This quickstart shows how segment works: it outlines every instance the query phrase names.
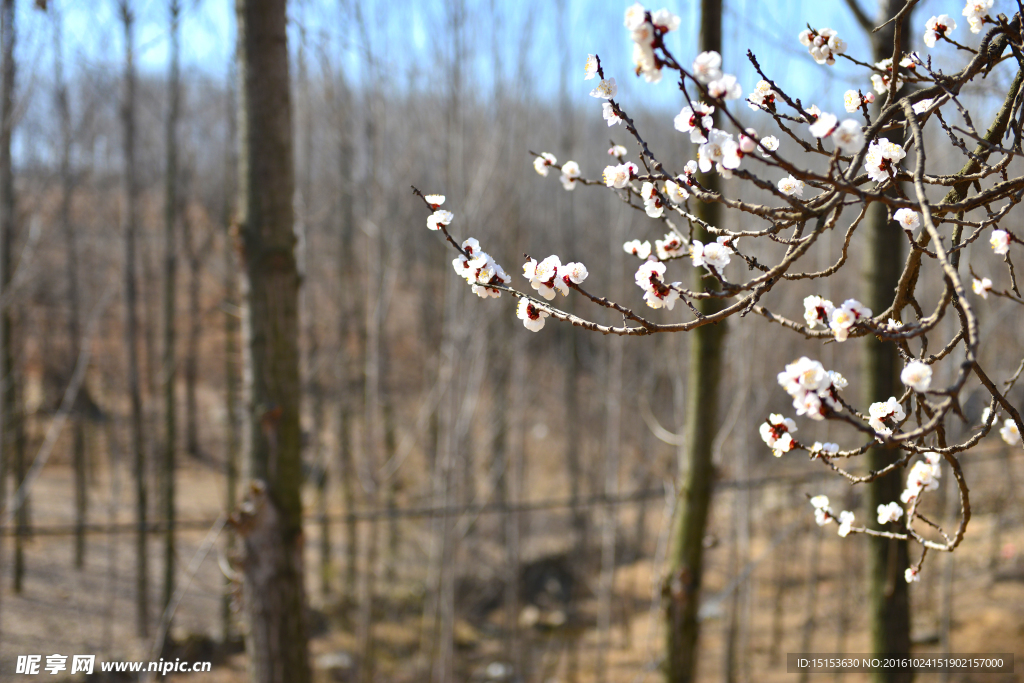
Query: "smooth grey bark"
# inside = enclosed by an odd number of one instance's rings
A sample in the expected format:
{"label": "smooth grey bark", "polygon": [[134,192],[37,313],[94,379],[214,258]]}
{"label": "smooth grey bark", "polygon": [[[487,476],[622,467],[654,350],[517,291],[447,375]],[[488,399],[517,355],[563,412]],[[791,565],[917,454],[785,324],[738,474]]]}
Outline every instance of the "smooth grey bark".
{"label": "smooth grey bark", "polygon": [[307,639],[302,548],[301,454],[298,325],[299,278],[296,264],[293,205],[294,167],[292,152],[292,124],[286,20],[286,0],[237,0],[239,105],[238,112],[238,224],[241,250],[247,427],[244,477],[251,483],[251,513],[238,523],[242,547],[243,594],[249,628],[246,640],[251,678],[254,683],[308,683],[311,679]]}

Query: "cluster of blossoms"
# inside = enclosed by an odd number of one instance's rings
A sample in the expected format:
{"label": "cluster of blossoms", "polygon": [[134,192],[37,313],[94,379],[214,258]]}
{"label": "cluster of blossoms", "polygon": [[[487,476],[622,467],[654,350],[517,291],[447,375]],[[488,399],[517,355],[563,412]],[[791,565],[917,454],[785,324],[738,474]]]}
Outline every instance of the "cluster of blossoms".
{"label": "cluster of blossoms", "polygon": [[661,239],[655,239],[655,254],[659,260],[667,260],[682,256],[689,255],[689,245],[686,240],[674,232],[669,232]]}
{"label": "cluster of blossoms", "polygon": [[[564,188],[569,191],[574,190],[578,179],[581,173],[578,163],[570,160],[561,165],[561,175],[560,179]],[[534,168],[538,174],[544,177],[548,175],[550,168],[557,165],[557,160],[555,156],[549,153],[545,152],[535,158],[533,162]]]}
{"label": "cluster of blossoms", "polygon": [[793,399],[793,406],[799,415],[804,415],[815,420],[823,420],[828,410],[839,412],[843,409],[839,399],[839,391],[846,388],[848,382],[839,372],[827,371],[820,362],[802,356],[796,361],[786,365],[785,370],[777,375],[778,382]]}
{"label": "cluster of blossoms", "polygon": [[925,26],[926,30],[923,38],[924,42],[929,48],[933,48],[939,38],[947,36],[952,31],[956,29],[957,25],[955,21],[947,15],[943,14],[944,15],[934,16],[927,21]]}
{"label": "cluster of blossoms", "polygon": [[873,312],[855,299],[847,299],[841,306],[837,307],[830,301],[816,295],[812,295],[804,298],[804,318],[809,328],[813,329],[820,324],[823,327],[828,326],[832,331],[837,342],[847,341],[851,327],[862,320],[871,318]]}
{"label": "cluster of blossoms", "polygon": [[461,244],[465,254],[461,254],[451,262],[456,272],[472,286],[472,291],[482,298],[499,298],[502,292],[492,285],[510,285],[511,279],[500,266],[485,252],[481,250],[479,243],[475,238],[469,238]]}
{"label": "cluster of blossoms", "polygon": [[681,282],[675,282],[669,285],[664,282],[666,267],[664,263],[652,260],[644,262],[638,269],[635,276],[635,282],[644,292],[643,298],[651,308],[665,308],[672,310],[675,303],[679,298],[679,293],[675,288],[681,285]]}
{"label": "cluster of blossoms", "polygon": [[816,523],[820,526],[824,526],[833,521],[839,522],[838,534],[842,537],[846,537],[852,531],[852,527],[855,517],[854,513],[850,511],[841,511],[837,518],[832,512],[829,507],[829,500],[827,496],[823,495],[811,497],[810,502],[814,509],[815,519]]}
{"label": "cluster of blossoms", "polygon": [[864,163],[867,175],[872,180],[879,183],[883,182],[894,176],[898,169],[898,163],[907,155],[900,144],[891,142],[884,138],[870,142]]}
{"label": "cluster of blossoms", "polygon": [[762,80],[757,83],[754,90],[747,97],[749,108],[756,111],[760,110],[775,111],[775,104],[778,94],[772,88],[770,83],[766,80]]}
{"label": "cluster of blossoms", "polygon": [[664,213],[665,206],[655,185],[649,181],[643,183],[641,188],[640,195],[644,202],[645,211],[647,215],[653,218],[660,218]]}
{"label": "cluster of blossoms", "polygon": [[589,274],[584,264],[576,262],[572,262],[562,265],[558,256],[552,255],[539,262],[533,259],[525,263],[523,269],[525,278],[530,281],[531,286],[548,301],[555,297],[556,291],[566,297],[572,284],[581,284]]}
{"label": "cluster of blossoms", "polygon": [[915,462],[908,475],[906,488],[901,495],[901,500],[907,504],[914,504],[922,491],[932,491],[938,488],[938,480],[941,476],[941,456],[933,452],[924,454],[924,459]]}
{"label": "cluster of blossoms", "polygon": [[771,414],[766,422],[761,424],[759,430],[761,437],[768,446],[773,449],[775,457],[779,457],[792,449],[796,445],[791,434],[797,430],[795,422],[792,418],[785,418],[779,414]]}
{"label": "cluster of blossoms", "polygon": [[445,202],[445,196],[438,194],[431,194],[424,197],[434,212],[427,218],[427,228],[433,231],[439,230],[442,225],[446,226],[450,224],[454,217],[452,212],[438,208]]}
{"label": "cluster of blossoms", "polygon": [[869,92],[862,95],[860,91],[851,89],[846,91],[844,95],[844,107],[847,113],[852,113],[857,111],[863,105],[873,103],[875,99],[874,93]]}
{"label": "cluster of blossoms", "polygon": [[901,505],[895,502],[886,504],[882,504],[877,507],[877,518],[879,524],[885,524],[897,521],[902,517],[904,511]]}
{"label": "cluster of blossoms", "polygon": [[704,266],[710,269],[722,270],[729,263],[734,252],[729,245],[731,238],[725,236],[717,237],[716,242],[705,244],[695,239],[691,242],[689,248],[689,254],[693,264],[696,267]]}
{"label": "cluster of blossoms", "polygon": [[661,64],[655,52],[655,47],[665,33],[678,29],[681,23],[680,18],[665,9],[649,12],[638,2],[626,9],[624,23],[634,42],[633,61],[637,75],[642,75],[647,82],[656,83],[661,80]]}
{"label": "cluster of blossoms", "polygon": [[837,117],[830,113],[817,113],[814,122],[809,125],[809,132],[818,139],[830,137],[835,145],[844,151],[853,153],[858,151],[864,146],[864,135],[861,127],[854,119],[846,119],[839,123]]}
{"label": "cluster of blossoms", "polygon": [[994,4],[994,0],[967,0],[966,4],[961,14],[967,19],[972,33],[980,33],[986,20],[992,21],[988,17],[988,12]]}
{"label": "cluster of blossoms", "polygon": [[993,284],[991,279],[987,277],[983,277],[982,279],[974,278],[972,282],[972,288],[974,293],[982,297],[982,299],[987,299],[988,295],[992,288]]}
{"label": "cluster of blossoms", "polygon": [[808,28],[799,33],[799,40],[808,50],[812,58],[819,64],[835,65],[834,55],[846,53],[847,43],[840,38],[835,30],[829,28],[815,29]]}
{"label": "cluster of blossoms", "polygon": [[[892,58],[887,58],[875,63],[874,67],[880,73],[874,73],[871,77],[872,86],[876,93],[880,95],[887,94],[891,80],[895,77],[897,90],[903,86],[903,80],[898,73],[894,73]],[[920,58],[915,52],[901,58],[899,66],[905,69],[911,70],[915,69]]]}
{"label": "cluster of blossoms", "polygon": [[876,432],[885,436],[889,436],[893,433],[889,425],[895,426],[901,423],[906,418],[906,414],[898,399],[894,397],[890,397],[887,401],[872,403],[869,407],[869,424]]}

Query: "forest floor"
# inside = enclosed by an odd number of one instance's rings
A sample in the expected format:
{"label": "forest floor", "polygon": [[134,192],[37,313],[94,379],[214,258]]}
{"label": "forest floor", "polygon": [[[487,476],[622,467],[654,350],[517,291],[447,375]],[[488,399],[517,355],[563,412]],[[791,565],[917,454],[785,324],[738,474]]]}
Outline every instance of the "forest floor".
{"label": "forest floor", "polygon": [[[724,540],[708,540],[700,680],[727,680],[726,671],[731,665],[735,681],[794,681],[797,675],[785,672],[787,652],[866,653],[868,649],[862,600],[860,538],[840,540],[832,527],[823,529],[797,521],[794,533],[779,533],[786,523],[755,524],[743,560],[729,541],[728,509],[714,518],[711,530]],[[10,577],[13,542],[4,538],[2,599],[0,606],[0,682],[28,680],[12,673],[19,654],[96,654],[97,661],[150,660],[163,550],[155,534],[150,541],[151,638],[140,638],[135,619],[133,534],[91,533],[83,570],[73,569],[73,540],[70,536],[38,534],[25,543],[25,576],[21,593],[13,593]],[[515,650],[530,681],[601,681],[610,683],[656,681],[661,632],[654,592],[658,535],[664,528],[659,504],[648,515],[649,547],[640,559],[618,564],[607,647],[601,645],[595,575],[584,578],[567,613],[550,605],[518,615],[524,624],[518,649],[505,640],[502,608],[458,616],[455,622],[454,680],[504,680],[497,675]],[[1024,682],[1024,532],[1019,501],[1005,513],[1000,534],[993,536],[994,510],[978,507],[962,547],[953,556],[928,555],[922,581],[913,585],[915,654],[939,652],[944,613],[950,614],[949,649],[956,653],[1014,653],[1017,674],[952,675],[949,681],[996,683]],[[377,581],[379,599],[374,627],[376,680],[399,683],[430,680],[432,662],[420,656],[422,612],[423,558],[411,557],[399,567],[399,580],[387,585]],[[223,580],[214,550],[192,579],[174,620],[175,658],[216,661],[212,673],[170,675],[163,680],[228,683],[245,681],[246,655],[221,649]],[[313,632],[311,654],[317,681],[354,680],[358,606],[343,607],[319,594],[316,566],[317,526],[309,525],[307,553]],[[179,519],[208,521],[218,516],[224,483],[206,467],[192,462],[180,471]],[[52,463],[34,488],[32,525],[66,525],[72,514],[71,469]],[[113,506],[109,488],[98,486],[91,522],[131,522],[131,482],[121,481]],[[185,530],[178,535],[179,582],[206,534],[206,530]],[[747,565],[751,572],[735,593],[722,593]],[[817,584],[812,592],[808,569],[814,552],[818,553]],[[849,674],[832,679],[852,683],[868,679],[866,675]],[[727,665],[726,645],[731,639],[733,656]]]}

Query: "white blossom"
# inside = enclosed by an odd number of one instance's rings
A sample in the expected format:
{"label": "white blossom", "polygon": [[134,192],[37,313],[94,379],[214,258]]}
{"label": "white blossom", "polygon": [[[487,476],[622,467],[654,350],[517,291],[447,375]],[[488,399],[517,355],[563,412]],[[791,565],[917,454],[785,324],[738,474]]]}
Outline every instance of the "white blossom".
{"label": "white blossom", "polygon": [[861,95],[860,91],[851,89],[845,92],[844,97],[844,108],[849,113],[855,112],[865,103],[872,103],[875,99],[875,95],[871,92]]}
{"label": "white blossom", "polygon": [[820,324],[823,327],[828,327],[830,317],[835,308],[834,304],[830,301],[816,295],[809,295],[803,300],[804,306],[804,318],[809,328],[813,329]]}
{"label": "white blossom", "polygon": [[450,224],[454,217],[451,211],[444,210],[436,210],[427,218],[427,227],[431,230],[439,230],[442,225],[446,226]]}
{"label": "white blossom", "polygon": [[907,364],[901,373],[900,377],[903,384],[918,392],[926,392],[930,386],[932,375],[932,368],[928,365],[918,360],[914,360]]}
{"label": "white blossom", "polygon": [[838,535],[846,538],[851,531],[855,516],[853,512],[849,511],[842,511],[839,516],[839,522]]}
{"label": "white blossom", "polygon": [[520,298],[517,308],[517,317],[523,321],[525,327],[530,330],[536,332],[542,329],[549,314],[546,310],[535,305],[525,298]]}
{"label": "white blossom", "polygon": [[773,110],[777,94],[772,89],[770,83],[765,80],[760,80],[753,91],[748,95],[747,99],[749,108],[756,111],[764,109]]}
{"label": "white blossom", "polygon": [[904,512],[902,506],[896,502],[891,502],[887,504],[882,504],[877,507],[878,523],[881,525],[896,521],[900,519]]}
{"label": "white blossom", "polygon": [[728,100],[739,99],[742,95],[742,88],[734,75],[729,74],[725,74],[720,78],[709,82],[707,86],[708,92],[711,98]]}
{"label": "white blossom", "polygon": [[707,51],[699,54],[693,63],[692,70],[694,77],[699,81],[705,84],[718,79],[722,77],[721,65],[722,61],[721,55],[717,52],[713,51]]}
{"label": "white blossom", "polygon": [[778,182],[778,188],[781,193],[788,196],[802,197],[805,186],[804,182],[790,175],[782,179]]}
{"label": "white blossom", "polygon": [[547,177],[549,170],[549,166],[556,164],[557,160],[555,156],[549,153],[545,152],[535,158],[533,164],[536,172],[542,176]]}
{"label": "white blossom", "polygon": [[864,146],[864,135],[861,126],[854,119],[844,119],[832,132],[831,139],[836,146],[846,152],[851,153],[856,153]]}
{"label": "white blossom", "polygon": [[663,8],[652,13],[652,22],[656,28],[663,32],[668,32],[676,30],[681,26],[681,18],[673,14],[668,10]]}
{"label": "white blossom", "polygon": [[641,259],[646,260],[651,252],[651,245],[649,241],[640,242],[639,240],[633,240],[626,242],[623,246],[625,253],[636,255]]}
{"label": "white blossom", "polygon": [[560,179],[564,188],[570,191],[575,189],[577,179],[580,177],[580,171],[578,163],[574,161],[567,161],[562,166],[562,174]]}
{"label": "white blossom", "polygon": [[597,55],[589,54],[584,67],[584,80],[590,80],[594,78],[598,75],[598,60]]}
{"label": "white blossom", "polygon": [[708,139],[699,147],[698,152],[699,167],[702,172],[709,172],[714,164],[722,160],[724,151],[723,146],[727,140],[732,139],[732,135],[717,129],[710,129]]}
{"label": "white blossom", "polygon": [[839,452],[839,448],[838,444],[830,442],[815,442],[809,450],[813,454],[821,454],[827,456],[834,455]]}
{"label": "white blossom", "polygon": [[665,307],[671,310],[679,296],[678,292],[673,288],[681,283],[674,283],[670,286],[665,284],[663,277],[666,269],[665,264],[658,261],[647,261],[639,267],[635,277],[636,284],[644,291],[644,299],[650,307],[655,308]]}
{"label": "white blossom", "polygon": [[987,16],[988,10],[992,8],[993,4],[993,0],[967,0],[961,15],[967,18],[972,33],[980,33],[983,27],[984,20]]}
{"label": "white blossom", "polygon": [[1000,435],[1007,444],[1011,446],[1015,446],[1021,442],[1021,435],[1018,427],[1012,418],[1007,418],[1000,430]]}
{"label": "white blossom", "polygon": [[980,295],[983,299],[987,299],[990,291],[993,285],[992,280],[986,276],[981,279],[974,278],[972,282],[972,288],[975,294]]}
{"label": "white blossom", "polygon": [[579,262],[570,262],[559,267],[557,277],[562,280],[568,287],[569,283],[580,285],[588,276],[588,270],[585,265]]}
{"label": "white blossom", "polygon": [[590,96],[601,99],[610,99],[616,96],[617,92],[617,87],[614,78],[602,80],[590,93]]}
{"label": "white blossom", "polygon": [[898,170],[898,162],[907,155],[900,145],[883,138],[870,143],[865,159],[865,170],[869,178],[877,182],[883,182]]}
{"label": "white blossom", "polygon": [[613,145],[608,151],[608,155],[620,158],[625,156],[628,150],[624,146],[620,145]]}
{"label": "white blossom", "polygon": [[677,179],[681,182],[676,182],[672,180],[665,181],[664,189],[666,194],[671,202],[675,204],[682,204],[689,196],[689,192],[685,189],[686,183],[685,176],[681,175]]}
{"label": "white blossom", "polygon": [[638,167],[633,162],[627,162],[622,164],[607,166],[604,170],[602,176],[604,183],[609,187],[613,187],[619,189],[626,187],[633,175],[638,171]]}
{"label": "white blossom", "polygon": [[655,240],[655,251],[656,255],[659,260],[666,260],[689,253],[689,246],[686,240],[680,237],[674,232],[667,232],[663,239]]}
{"label": "white blossom", "polygon": [[837,118],[834,114],[828,113],[822,113],[817,118],[814,123],[810,124],[809,129],[810,134],[817,138],[823,138],[829,136],[835,128],[837,124]]}
{"label": "white blossom", "polygon": [[993,250],[996,254],[1003,255],[1008,253],[1010,241],[1010,236],[1007,231],[1000,229],[994,229],[990,239],[990,243]]}
{"label": "white blossom", "polygon": [[697,240],[693,240],[690,244],[689,254],[695,267],[704,266],[721,270],[730,262],[733,251],[728,245],[729,237],[722,236],[717,238],[716,242],[704,244]]}
{"label": "white blossom", "polygon": [[661,217],[664,212],[664,206],[658,193],[655,185],[649,181],[645,181],[642,185],[640,195],[644,202],[645,210],[648,216],[655,218]]}
{"label": "white blossom", "polygon": [[424,196],[425,201],[429,204],[432,209],[437,210],[440,206],[444,204],[445,200],[446,199],[444,195],[436,194],[429,194]]}
{"label": "white blossom", "polygon": [[715,107],[699,102],[691,102],[689,107],[684,107],[674,119],[674,128],[678,131],[690,134],[690,141],[695,144],[700,144],[708,141],[704,131],[711,131],[713,126],[713,120],[711,115],[714,111]]}
{"label": "white blossom", "polygon": [[917,582],[920,580],[919,573],[919,569],[914,567],[910,567],[905,570],[905,579],[908,584],[913,582]]}
{"label": "white blossom", "polygon": [[934,47],[938,38],[946,35],[950,32],[956,29],[957,25],[955,21],[947,15],[943,14],[938,16],[932,16],[925,24],[925,31],[923,39],[927,47],[932,48]]}
{"label": "white blossom", "polygon": [[797,431],[797,427],[793,418],[785,418],[779,414],[771,414],[766,422],[762,423],[759,428],[760,435],[764,442],[776,452],[776,457],[790,450],[793,444],[791,433]]}
{"label": "white blossom", "polygon": [[887,401],[872,403],[869,407],[869,424],[877,433],[887,436],[892,435],[892,430],[886,425],[884,421],[890,421],[894,423],[900,423],[905,419],[906,415],[899,401],[894,397],[890,397]]}
{"label": "white blossom", "polygon": [[914,210],[907,208],[901,208],[894,213],[893,220],[897,221],[904,230],[914,230],[920,226],[920,215]]}
{"label": "white blossom", "polygon": [[779,145],[779,139],[774,136],[766,136],[759,141],[762,148],[761,154],[765,157],[769,157],[765,150],[772,152],[778,149]]}
{"label": "white blossom", "polygon": [[646,20],[646,11],[643,5],[639,3],[635,3],[625,10],[624,25],[628,30],[633,31],[639,28]]}
{"label": "white blossom", "polygon": [[602,103],[602,114],[604,119],[609,127],[622,123],[623,119],[614,111],[613,105],[609,102]]}
{"label": "white blossom", "polygon": [[934,98],[928,98],[915,103],[912,105],[912,109],[915,114],[919,115],[923,114],[929,110],[935,100]]}

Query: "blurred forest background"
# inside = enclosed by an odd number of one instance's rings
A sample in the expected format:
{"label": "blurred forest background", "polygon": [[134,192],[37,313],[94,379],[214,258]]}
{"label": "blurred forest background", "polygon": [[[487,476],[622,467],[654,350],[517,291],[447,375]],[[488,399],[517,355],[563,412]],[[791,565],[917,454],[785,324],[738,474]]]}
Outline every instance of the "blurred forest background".
{"label": "blurred forest background", "polygon": [[[532,172],[530,150],[580,162],[584,177],[599,177],[611,142],[632,146],[621,128],[607,128],[582,76],[587,52],[597,52],[620,85],[620,102],[678,171],[695,152],[670,121],[683,104],[670,81],[651,87],[633,79],[619,2],[461,0],[450,2],[292,0],[289,8],[301,313],[307,581],[314,667],[318,680],[430,680],[621,681],[656,680],[661,647],[660,586],[685,405],[687,337],[606,338],[550,323],[539,335],[522,328],[509,297],[480,301],[451,270],[452,250],[425,227],[426,212],[409,187],[445,194],[458,238],[473,236],[518,280],[523,253],[586,262],[592,291],[635,307],[642,302],[622,242],[662,237],[643,215],[594,187],[569,192]],[[181,1],[181,64],[178,106],[174,107],[170,1],[48,0],[46,11],[19,2],[14,133],[16,212],[10,287],[2,302],[11,322],[22,456],[6,471],[0,613],[0,680],[11,680],[17,654],[97,654],[99,659],[149,659],[171,588],[180,594],[164,656],[216,661],[214,674],[186,674],[180,680],[242,680],[244,665],[234,591],[221,570],[232,541],[214,522],[239,499],[240,395],[238,262],[232,240],[235,177],[232,2]],[[868,652],[863,599],[864,538],[842,540],[815,525],[805,495],[826,493],[844,509],[859,510],[860,495],[817,463],[774,458],[757,436],[758,423],[790,403],[774,379],[785,363],[809,352],[857,383],[857,349],[811,344],[749,317],[730,327],[722,385],[724,421],[716,439],[715,493],[708,533],[700,672],[703,680],[784,681],[786,652]],[[969,536],[955,556],[931,557],[912,594],[914,638],[921,652],[1024,652],[1024,542],[1020,454],[992,438],[963,464],[976,501]],[[767,71],[825,110],[839,111],[844,90],[869,85],[846,67],[816,67],[795,38],[805,23],[838,28],[860,57],[867,42],[841,3],[726,1],[723,56],[748,93],[757,82],[743,55],[752,48]],[[134,530],[136,506],[125,346],[122,127],[125,5],[135,20],[138,326],[149,541],[148,619],[139,625]],[[982,352],[991,368],[1012,374],[999,348],[1020,347],[1021,323],[1003,325],[1011,303],[995,299],[980,314],[992,331]],[[167,516],[163,394],[169,375],[177,406],[173,516]],[[968,96],[982,122],[1002,98],[1010,72],[997,70]],[[684,22],[671,47],[684,62],[694,55],[696,2],[665,2]],[[928,505],[937,519],[958,509],[948,477]],[[173,240],[166,237],[169,139],[175,152]],[[788,289],[771,304],[798,317],[805,290]],[[817,293],[840,301],[859,286],[849,280],[829,280]],[[983,243],[966,251],[967,261],[990,273],[997,262]],[[823,238],[815,248],[821,265],[834,261],[842,240]],[[167,256],[175,258],[174,309],[164,310]],[[957,3],[927,0],[918,14],[959,13]],[[12,519],[7,511],[28,476],[27,496]],[[165,357],[168,322],[175,331],[173,356]],[[175,537],[170,565],[165,554],[169,526]],[[738,116],[764,126],[741,104]],[[981,402],[963,407],[977,421]]]}

